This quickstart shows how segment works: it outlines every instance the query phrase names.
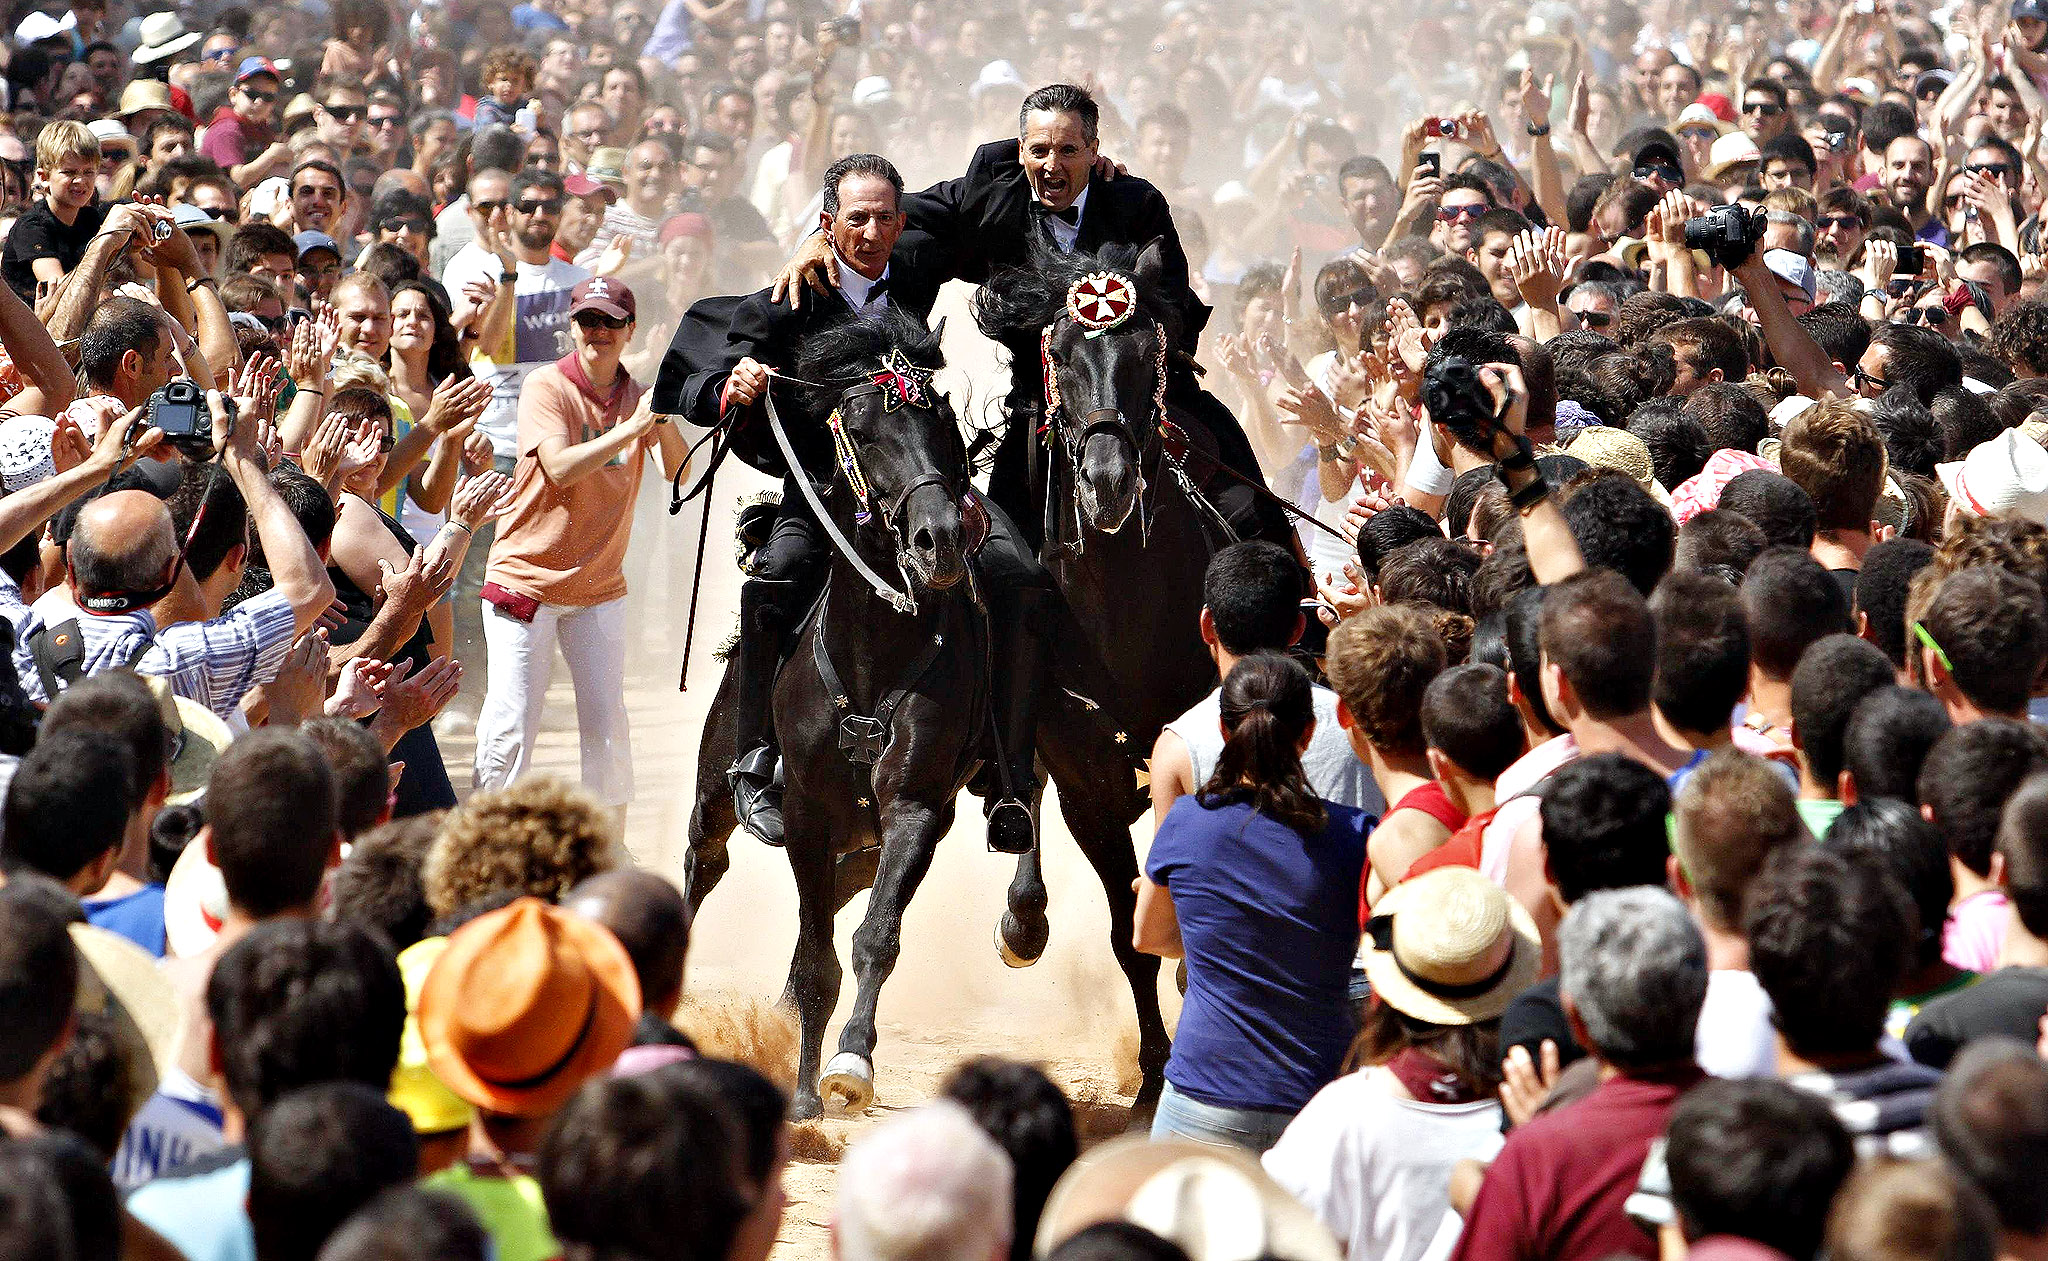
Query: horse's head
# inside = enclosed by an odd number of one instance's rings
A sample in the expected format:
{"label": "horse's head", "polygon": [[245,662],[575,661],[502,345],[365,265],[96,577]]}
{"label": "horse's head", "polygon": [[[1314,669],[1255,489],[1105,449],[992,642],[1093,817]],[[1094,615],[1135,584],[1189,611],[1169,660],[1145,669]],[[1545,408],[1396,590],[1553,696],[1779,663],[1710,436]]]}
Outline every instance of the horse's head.
{"label": "horse's head", "polygon": [[797,372],[809,381],[829,384],[817,400],[820,412],[829,410],[838,471],[835,493],[849,494],[854,499],[856,532],[887,540],[904,572],[919,586],[935,591],[951,587],[966,574],[961,498],[969,485],[969,468],[957,421],[949,403],[933,388],[931,374],[944,365],[939,348],[942,329],[929,329],[893,308],[881,319],[853,319],[811,337],[803,348]]}
{"label": "horse's head", "polygon": [[1162,244],[1156,240],[1133,258],[1127,250],[1098,256],[1040,254],[1032,272],[1008,272],[985,286],[976,300],[976,314],[985,332],[1037,330],[1049,427],[1072,469],[1081,518],[1091,528],[1114,534],[1128,521],[1141,496],[1145,455],[1162,416],[1166,361],[1173,340],[1172,315],[1160,297],[1164,258]]}

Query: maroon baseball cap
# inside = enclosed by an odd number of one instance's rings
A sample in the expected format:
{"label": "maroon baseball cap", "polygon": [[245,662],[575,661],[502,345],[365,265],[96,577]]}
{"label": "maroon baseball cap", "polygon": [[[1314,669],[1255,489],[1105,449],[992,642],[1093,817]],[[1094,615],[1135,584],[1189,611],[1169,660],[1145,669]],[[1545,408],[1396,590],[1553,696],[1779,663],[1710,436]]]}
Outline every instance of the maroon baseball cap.
{"label": "maroon baseball cap", "polygon": [[617,319],[636,320],[636,300],[630,288],[614,278],[597,276],[578,283],[571,291],[571,302],[569,313],[572,317],[585,310],[595,310]]}
{"label": "maroon baseball cap", "polygon": [[587,175],[577,173],[568,175],[563,178],[563,186],[566,193],[571,196],[582,197],[594,194],[602,194],[608,204],[617,200],[617,192],[608,185]]}

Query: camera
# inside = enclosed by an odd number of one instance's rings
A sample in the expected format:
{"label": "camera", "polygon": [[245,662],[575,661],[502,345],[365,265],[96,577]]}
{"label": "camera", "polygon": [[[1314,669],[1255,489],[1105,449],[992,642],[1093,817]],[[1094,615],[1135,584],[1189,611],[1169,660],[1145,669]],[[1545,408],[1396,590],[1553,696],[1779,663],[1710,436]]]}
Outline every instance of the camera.
{"label": "camera", "polygon": [[[213,453],[212,421],[205,392],[190,378],[175,378],[149,397],[145,420],[146,426],[160,430],[169,444],[181,454],[196,461],[210,458]],[[230,433],[236,418],[236,408],[232,398],[223,395]]]}
{"label": "camera", "polygon": [[1420,155],[1418,165],[1427,169],[1430,177],[1441,177],[1441,156],[1435,151],[1426,151]]}
{"label": "camera", "polygon": [[1926,269],[1925,249],[1921,244],[1897,248],[1897,261],[1894,276],[1906,278],[1917,278],[1922,276]]}
{"label": "camera", "polygon": [[1477,366],[1462,356],[1449,355],[1427,367],[1422,389],[1422,396],[1430,422],[1448,432],[1456,442],[1470,450],[1490,455],[1496,423],[1496,402],[1481,377]]}
{"label": "camera", "polygon": [[1436,138],[1457,138],[1460,133],[1458,121],[1453,118],[1433,118],[1426,121],[1425,136]]}
{"label": "camera", "polygon": [[1739,204],[1713,207],[1703,216],[1686,220],[1684,227],[1684,243],[1688,248],[1705,253],[1714,263],[1727,268],[1738,266],[1749,258],[1763,238],[1767,214],[1761,209],[1752,210]]}

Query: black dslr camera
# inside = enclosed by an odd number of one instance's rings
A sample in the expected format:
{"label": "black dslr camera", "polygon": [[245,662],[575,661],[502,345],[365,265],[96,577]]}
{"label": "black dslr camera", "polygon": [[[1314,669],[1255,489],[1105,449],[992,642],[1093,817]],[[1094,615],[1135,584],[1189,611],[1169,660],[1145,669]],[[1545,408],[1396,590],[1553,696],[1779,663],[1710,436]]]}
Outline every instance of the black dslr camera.
{"label": "black dslr camera", "polygon": [[1498,418],[1496,402],[1481,377],[1477,366],[1462,356],[1449,355],[1430,365],[1425,373],[1422,396],[1430,421],[1450,434],[1456,442],[1472,451],[1490,457]]}
{"label": "black dslr camera", "polygon": [[[145,425],[160,430],[168,444],[187,458],[196,462],[208,460],[214,453],[211,415],[205,392],[190,378],[175,378],[149,397]],[[223,395],[230,433],[236,418],[236,405],[231,397]]]}
{"label": "black dslr camera", "polygon": [[1715,263],[1725,268],[1733,268],[1745,262],[1754,252],[1764,235],[1767,217],[1763,208],[1752,210],[1739,204],[1713,207],[1705,215],[1687,220],[1684,225],[1684,243],[1688,248],[1703,252]]}

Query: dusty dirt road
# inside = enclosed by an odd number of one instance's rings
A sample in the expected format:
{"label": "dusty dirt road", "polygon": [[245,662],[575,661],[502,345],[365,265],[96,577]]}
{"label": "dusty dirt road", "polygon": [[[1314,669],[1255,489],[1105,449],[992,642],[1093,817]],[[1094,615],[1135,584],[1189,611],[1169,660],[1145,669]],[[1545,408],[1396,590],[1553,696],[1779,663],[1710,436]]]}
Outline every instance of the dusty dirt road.
{"label": "dusty dirt road", "polygon": [[[835,1155],[868,1124],[931,1097],[944,1074],[964,1058],[987,1053],[1039,1063],[1075,1097],[1083,1131],[1095,1138],[1123,1130],[1135,1076],[1136,1023],[1129,990],[1109,951],[1105,895],[1048,799],[1043,841],[1053,937],[1042,961],[1026,970],[1003,966],[992,942],[1014,860],[987,852],[977,802],[967,797],[904,921],[902,962],[881,994],[875,1104],[863,1117],[829,1116],[804,1128],[788,1180],[789,1201],[776,1261],[813,1261],[827,1256]],[[626,845],[637,862],[680,882],[699,736],[723,666],[714,654],[735,630],[739,582],[731,541],[737,504],[773,484],[734,460],[717,474],[688,692],[676,691],[701,507],[692,502],[679,517],[666,515],[667,487],[650,477],[640,496],[628,565],[630,628],[627,686],[638,796],[627,814]],[[732,870],[706,903],[693,934],[684,1025],[719,1049],[781,1065],[780,1080],[793,1077],[794,1031],[767,1009],[782,991],[795,939],[796,896],[784,854],[741,834],[732,841]],[[966,409],[978,416],[1007,386],[992,345],[976,335],[964,307],[965,288],[955,284],[942,301],[950,368],[938,380],[960,407],[964,374],[973,383]],[[580,768],[573,693],[558,661],[537,760],[539,769],[574,779]],[[466,791],[471,742],[454,735],[442,740],[451,776]],[[862,894],[839,915],[836,934],[842,962],[868,901]],[[828,1058],[855,991],[850,965],[825,1047]],[[465,678],[463,703],[473,715],[484,684],[480,660]],[[1177,1005],[1169,969],[1161,982],[1170,1022]],[[1132,829],[1142,850],[1152,831],[1149,813]]]}

